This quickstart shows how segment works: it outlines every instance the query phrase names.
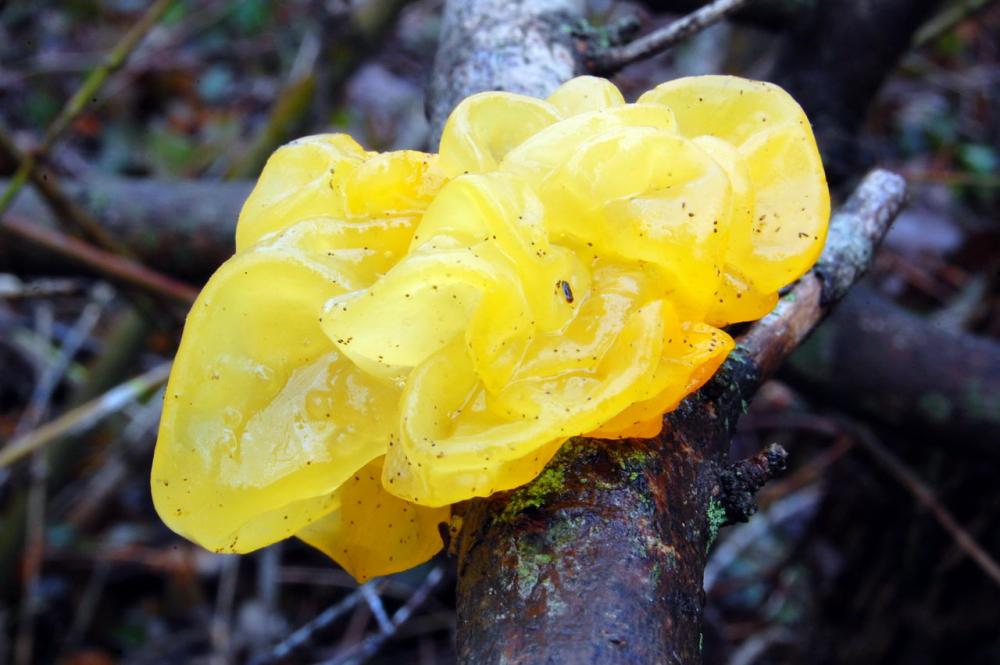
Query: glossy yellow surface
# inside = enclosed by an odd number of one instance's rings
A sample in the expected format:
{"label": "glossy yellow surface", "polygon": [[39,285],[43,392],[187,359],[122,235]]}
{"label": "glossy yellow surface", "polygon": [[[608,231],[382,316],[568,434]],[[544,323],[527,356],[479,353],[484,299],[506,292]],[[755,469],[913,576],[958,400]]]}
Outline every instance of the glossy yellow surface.
{"label": "glossy yellow surface", "polygon": [[382,485],[382,459],[375,459],[344,482],[338,493],[339,505],[335,510],[307,526],[295,535],[330,556],[358,581],[363,582],[375,576],[406,570],[427,560],[439,551],[443,545],[437,524],[448,523],[450,516],[449,508],[430,508],[409,503],[387,492]]}
{"label": "glossy yellow surface", "polygon": [[666,413],[710,378],[734,345],[721,325],[763,317],[775,304],[778,290],[812,266],[825,238],[829,204],[824,175],[808,123],[795,101],[775,86],[727,77],[700,77],[669,82],[627,105],[611,82],[582,76],[566,83],[544,101],[501,92],[475,94],[457,107],[444,129],[438,156],[409,151],[369,153],[343,134],[308,137],[275,151],[243,209],[237,230],[237,254],[213,276],[190,313],[167,392],[152,476],[154,502],[166,523],[179,533],[215,551],[246,552],[294,534],[326,553],[359,580],[412,567],[441,548],[438,525],[449,520],[449,504],[521,485],[534,478],[568,438],[582,434],[607,439],[656,436]]}
{"label": "glossy yellow surface", "polygon": [[640,103],[659,104],[671,109],[677,120],[679,133],[687,137],[711,136],[729,143],[742,158],[754,193],[753,225],[734,233],[727,259],[753,286],[763,292],[773,292],[798,278],[814,264],[824,244],[830,211],[829,193],[820,157],[807,116],[789,94],[773,84],[728,76],[699,76],[679,79],[662,84],[638,98]]}

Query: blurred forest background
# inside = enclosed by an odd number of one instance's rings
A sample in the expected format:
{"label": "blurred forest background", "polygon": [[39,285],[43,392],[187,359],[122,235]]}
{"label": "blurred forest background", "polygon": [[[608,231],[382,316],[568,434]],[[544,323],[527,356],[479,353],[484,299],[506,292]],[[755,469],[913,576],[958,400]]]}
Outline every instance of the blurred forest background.
{"label": "blurred forest background", "polygon": [[[0,662],[80,665],[176,663],[454,663],[454,561],[446,558],[361,588],[320,553],[292,540],[245,557],[209,554],[166,530],[152,509],[148,475],[165,377],[187,306],[198,286],[229,253],[238,208],[270,150],[298,134],[347,131],[368,149],[425,148],[428,132],[423,100],[440,26],[441,0],[190,0],[150,3],[133,0],[70,0],[54,3],[0,1],[0,193],[7,190],[23,159],[39,165],[0,221]],[[835,184],[849,186],[871,163],[895,170],[911,183],[910,203],[889,234],[871,274],[748,408],[732,448],[742,458],[775,441],[791,452],[789,472],[761,492],[759,513],[748,523],[722,531],[706,570],[705,660],[710,663],[1000,663],[1000,304],[1000,2],[913,2],[932,9],[904,34],[905,50],[877,95],[866,95],[856,123],[841,122],[830,132],[810,106]],[[628,97],[679,75],[722,72],[766,79],[796,38],[804,61],[827,46],[778,10],[747,10],[662,55],[623,69],[614,78]],[[596,26],[636,17],[647,30],[700,3],[590,1],[590,18]],[[849,70],[865,53],[848,46],[824,56],[827,68]],[[123,64],[102,82],[98,75],[119,56]]]}

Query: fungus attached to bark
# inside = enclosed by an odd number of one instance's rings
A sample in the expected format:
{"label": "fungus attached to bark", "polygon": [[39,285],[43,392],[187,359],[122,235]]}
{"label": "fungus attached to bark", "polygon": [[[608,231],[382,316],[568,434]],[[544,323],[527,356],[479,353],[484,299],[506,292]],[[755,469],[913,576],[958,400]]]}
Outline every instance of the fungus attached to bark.
{"label": "fungus attached to bark", "polygon": [[455,109],[444,130],[438,156],[410,151],[372,154],[344,135],[307,137],[281,148],[269,160],[239,219],[236,254],[211,278],[189,316],[168,388],[152,474],[153,498],[164,521],[177,532],[215,551],[246,552],[295,534],[328,554],[359,579],[401,570],[426,560],[441,547],[437,524],[448,520],[450,504],[522,485],[535,477],[567,438],[583,434],[608,439],[658,435],[664,414],[709,379],[734,345],[722,325],[761,317],[773,307],[779,290],[811,267],[825,239],[829,202],[821,163],[808,123],[794,100],[773,85],[725,77],[696,77],[666,83],[630,104],[604,79],[582,77],[568,82],[543,101],[498,91],[471,96]]}

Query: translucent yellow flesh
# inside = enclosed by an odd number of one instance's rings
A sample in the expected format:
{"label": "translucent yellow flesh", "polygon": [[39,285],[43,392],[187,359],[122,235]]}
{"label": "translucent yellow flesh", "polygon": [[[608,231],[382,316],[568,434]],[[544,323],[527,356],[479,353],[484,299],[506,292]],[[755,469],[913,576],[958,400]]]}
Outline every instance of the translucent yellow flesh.
{"label": "translucent yellow flesh", "polygon": [[659,363],[653,375],[645,398],[636,402],[587,435],[598,438],[646,438],[658,435],[662,429],[664,413],[674,410],[683,398],[697,390],[712,376],[734,346],[732,338],[724,332],[705,324],[687,323],[671,334],[666,341]]}
{"label": "translucent yellow flesh", "polygon": [[438,525],[449,522],[451,509],[420,506],[404,501],[385,491],[382,485],[382,460],[377,458],[345,481],[339,492],[339,508],[307,526],[295,535],[330,556],[359,582],[411,568],[428,560],[442,548],[442,542]]}
{"label": "translucent yellow flesh", "polygon": [[808,121],[802,109],[788,93],[773,84],[730,76],[697,76],[677,79],[662,84],[640,96],[637,103],[659,104],[669,107],[676,117],[679,131],[682,135],[692,137],[707,135],[722,139],[738,149],[748,140],[760,132],[785,124],[797,124],[801,121],[808,132]]}
{"label": "translucent yellow flesh", "polygon": [[343,217],[344,213],[342,195],[331,186],[331,177],[338,167],[358,163],[368,155],[354,140],[342,134],[305,137],[281,147],[269,158],[254,189],[241,210],[236,231],[236,251],[240,252],[250,247],[264,236],[307,218],[317,216]]}
{"label": "translucent yellow flesh", "polygon": [[704,135],[693,139],[695,143],[712,157],[727,174],[732,188],[732,194],[728,224],[718,229],[719,241],[726,244],[725,258],[722,264],[722,277],[713,296],[705,320],[713,325],[723,326],[739,322],[754,320],[768,313],[777,301],[777,292],[761,292],[742,274],[739,259],[734,257],[733,246],[752,237],[753,224],[756,196],[747,167],[739,152],[723,140]]}
{"label": "translucent yellow flesh", "polygon": [[687,137],[710,136],[730,143],[743,160],[754,196],[753,225],[733,234],[726,262],[760,293],[774,292],[798,278],[813,265],[824,245],[830,211],[829,194],[821,159],[807,118],[798,103],[781,88],[768,83],[724,76],[706,76],[680,79],[663,84],[641,96],[638,101],[670,107],[677,119],[679,133]]}
{"label": "translucent yellow flesh", "polygon": [[236,236],[237,252],[243,251],[267,236],[298,222],[315,217],[362,221],[372,224],[389,218],[413,216],[423,211],[444,182],[436,156],[415,151],[399,151],[380,154],[366,152],[345,134],[330,134],[303,138],[279,148],[268,161],[257,184],[245,203],[237,225]]}
{"label": "translucent yellow flesh", "polygon": [[504,92],[485,92],[470,96],[461,102],[450,115],[443,130],[439,150],[441,168],[446,177],[453,178],[463,174],[488,172],[494,170],[503,157],[527,138],[560,119],[559,114],[553,106],[544,101]]}
{"label": "translucent yellow flesh", "polygon": [[756,288],[733,268],[727,265],[720,284],[718,284],[715,299],[705,316],[705,321],[711,325],[722,327],[735,323],[757,320],[772,311],[778,300],[778,292],[763,292]]}
{"label": "translucent yellow flesh", "polygon": [[661,353],[664,303],[656,300],[640,308],[627,318],[612,346],[586,369],[568,370],[554,376],[524,376],[512,381],[505,395],[493,397],[482,388],[464,345],[458,342],[440,351],[412,373],[401,401],[402,445],[390,447],[386,460],[386,474],[394,481],[386,488],[401,497],[426,505],[441,505],[518,486],[533,477],[557,449],[555,443],[592,429],[627,407],[638,394],[643,394]]}
{"label": "translucent yellow flesh", "polygon": [[625,104],[624,98],[615,85],[606,79],[590,76],[581,76],[572,79],[563,84],[546,99],[565,118],[592,111],[601,111],[609,108],[621,106]]}
{"label": "translucent yellow flesh", "polygon": [[363,161],[350,161],[337,168],[330,179],[330,188],[342,193],[344,210],[347,216],[374,219],[388,215],[395,216],[419,213],[424,211],[444,182],[436,155],[408,150],[373,155]]}
{"label": "translucent yellow flesh", "polygon": [[392,421],[377,416],[396,407],[399,392],[366,376],[340,354],[319,327],[318,312],[324,301],[339,291],[339,273],[324,270],[290,253],[275,250],[241,253],[226,263],[212,278],[191,310],[167,389],[152,473],[153,498],[159,512],[169,527],[214,551],[246,552],[291,535],[327,511],[332,494],[346,477],[384,452],[394,428]]}
{"label": "translucent yellow flesh", "polygon": [[625,127],[645,127],[651,129],[659,129],[672,132],[676,130],[676,121],[670,109],[661,105],[645,104],[631,104],[609,108],[603,111],[584,112],[552,125],[538,132],[507,153],[500,166],[505,171],[536,178],[548,176],[551,172],[566,162],[579,147],[581,142],[613,129]]}
{"label": "translucent yellow flesh", "polygon": [[371,154],[343,135],[311,136],[279,149],[269,160],[238,221],[236,254],[211,278],[189,316],[168,388],[152,474],[155,507],[171,528],[214,551],[246,552],[294,534],[328,554],[360,581],[423,563],[442,547],[437,525],[448,520],[449,504],[521,486],[534,478],[568,438],[581,435],[608,439],[657,436],[665,414],[709,379],[734,345],[721,326],[762,317],[775,306],[778,291],[812,266],[825,240],[830,199],[810,126],[798,105],[776,86],[726,77],[700,77],[669,82],[626,105],[614,85],[601,79],[583,77],[565,83],[546,102],[508,93],[481,93],[462,102],[446,123],[438,156],[411,151]]}
{"label": "translucent yellow flesh", "polygon": [[583,143],[562,168],[556,171],[542,186],[544,200],[565,213],[553,219],[553,235],[575,239],[599,255],[605,253],[654,265],[665,278],[662,287],[686,317],[698,318],[708,310],[720,279],[725,247],[723,229],[727,227],[731,210],[731,183],[722,168],[693,142],[666,131],[639,127],[622,127],[606,131]]}
{"label": "translucent yellow flesh", "polygon": [[497,292],[497,268],[468,249],[456,249],[410,255],[370,289],[349,294],[329,301],[324,313],[324,329],[345,353],[372,373],[388,379],[404,374],[463,332],[478,306],[484,292]]}
{"label": "translucent yellow flesh", "polygon": [[786,125],[748,140],[741,150],[756,194],[752,233],[749,242],[734,238],[731,252],[733,264],[761,291],[776,291],[801,276],[815,263],[825,243],[830,213],[829,191],[812,134],[798,125]]}

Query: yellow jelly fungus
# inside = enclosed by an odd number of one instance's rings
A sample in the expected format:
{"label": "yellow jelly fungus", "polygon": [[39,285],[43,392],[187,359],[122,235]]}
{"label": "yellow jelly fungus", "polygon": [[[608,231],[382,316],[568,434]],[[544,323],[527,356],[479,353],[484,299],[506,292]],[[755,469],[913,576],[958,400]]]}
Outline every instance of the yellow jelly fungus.
{"label": "yellow jelly fungus", "polygon": [[208,282],[188,318],[167,391],[152,475],[153,498],[168,526],[215,552],[247,552],[294,534],[329,555],[359,580],[405,569],[429,559],[442,545],[437,526],[450,520],[450,504],[520,486],[536,476],[564,442],[578,434],[607,439],[656,436],[665,415],[710,378],[734,345],[721,325],[760,318],[774,307],[778,291],[812,266],[825,240],[830,198],[809,123],[794,100],[774,85],[711,75],[666,82],[628,105],[611,82],[589,76],[568,81],[544,101],[499,91],[475,94],[458,105],[443,130],[438,156],[411,151],[369,153],[345,135],[312,136],[280,148],[268,161],[239,218],[236,253]]}
{"label": "yellow jelly fungus", "polygon": [[338,493],[339,504],[336,509],[301,530],[298,537],[327,554],[359,581],[408,569],[426,561],[439,551],[442,545],[437,524],[449,522],[450,512],[448,508],[430,508],[409,503],[387,492],[382,485],[382,460],[377,458],[345,481]]}
{"label": "yellow jelly fungus", "polygon": [[774,292],[796,279],[814,264],[823,246],[830,210],[829,193],[820,157],[808,119],[801,108],[787,92],[773,84],[726,76],[703,76],[678,79],[663,84],[641,96],[638,102],[662,105],[671,109],[677,119],[679,133],[686,137],[712,136],[729,143],[742,157],[754,194],[753,224],[734,233],[727,260],[753,285],[763,292]]}

